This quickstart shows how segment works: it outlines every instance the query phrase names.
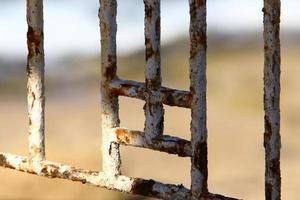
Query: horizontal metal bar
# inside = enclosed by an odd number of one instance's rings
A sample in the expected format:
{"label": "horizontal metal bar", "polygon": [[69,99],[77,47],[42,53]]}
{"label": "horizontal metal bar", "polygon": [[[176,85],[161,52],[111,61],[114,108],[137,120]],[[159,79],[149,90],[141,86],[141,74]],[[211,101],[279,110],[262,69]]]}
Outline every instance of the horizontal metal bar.
{"label": "horizontal metal bar", "polygon": [[120,144],[137,147],[146,148],[159,151],[164,152],[171,154],[176,154],[181,157],[190,157],[191,155],[191,146],[190,141],[185,140],[180,138],[166,135],[159,136],[158,138],[153,139],[150,141],[146,139],[146,136],[144,132],[133,130],[122,128],[114,128],[116,129],[111,129],[112,133],[112,141],[115,141]]}
{"label": "horizontal metal bar", "polygon": [[[121,192],[140,195],[169,200],[184,200],[189,199],[190,191],[181,185],[164,184],[153,180],[147,180],[138,178],[134,178],[123,176],[118,176],[114,177],[108,176],[102,172],[89,171],[58,163],[47,161],[30,160],[26,157],[3,153],[0,153],[0,166],[16,170],[23,172],[45,177],[50,178],[57,178],[70,180],[93,186],[100,187]],[[209,193],[205,199],[210,200],[235,200],[232,198],[226,197],[219,195]]]}
{"label": "horizontal metal bar", "polygon": [[[150,96],[153,103],[159,102],[163,102],[161,103],[171,106],[176,106],[186,108],[190,108],[192,97],[191,93],[188,91],[184,91],[172,89],[166,87],[162,87],[157,91],[147,91],[145,85],[145,83],[128,80],[113,79],[110,84],[110,87],[113,93],[121,96],[125,96],[139,99],[144,100],[149,99]],[[148,93],[151,92],[151,95]]]}

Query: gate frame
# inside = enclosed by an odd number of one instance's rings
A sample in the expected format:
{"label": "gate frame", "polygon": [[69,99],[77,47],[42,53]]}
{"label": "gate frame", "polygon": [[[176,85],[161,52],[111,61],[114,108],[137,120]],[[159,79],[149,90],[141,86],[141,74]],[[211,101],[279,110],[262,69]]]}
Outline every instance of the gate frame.
{"label": "gate frame", "polygon": [[[189,0],[190,8],[190,91],[181,91],[161,86],[160,51],[160,0],[144,0],[145,8],[145,34],[146,58],[145,83],[119,79],[117,73],[116,37],[117,29],[116,17],[117,13],[117,0],[99,0],[100,4],[99,14],[101,34],[101,56],[102,60],[101,81],[102,137],[103,172],[97,172],[80,169],[62,164],[45,160],[44,117],[45,98],[44,91],[44,65],[43,8],[43,0],[27,0],[27,19],[28,29],[27,36],[28,56],[27,60],[29,136],[29,158],[0,152],[0,166],[44,177],[66,179],[122,192],[164,199],[218,200],[235,199],[220,195],[209,193],[207,186],[208,171],[207,166],[206,87],[206,51],[207,45],[206,26],[206,0]],[[280,36],[280,0],[264,0],[264,42],[265,46],[264,81],[264,94],[265,128],[264,138],[265,156],[265,200],[281,200],[280,153]],[[125,145],[150,149],[177,155],[183,157],[191,157],[191,191],[181,185],[164,184],[153,180],[128,177],[121,175],[120,145]],[[163,134],[163,104],[191,109],[192,116],[191,127],[191,141]],[[118,96],[125,96],[146,101],[144,108],[146,119],[144,132],[127,129],[120,127]]]}

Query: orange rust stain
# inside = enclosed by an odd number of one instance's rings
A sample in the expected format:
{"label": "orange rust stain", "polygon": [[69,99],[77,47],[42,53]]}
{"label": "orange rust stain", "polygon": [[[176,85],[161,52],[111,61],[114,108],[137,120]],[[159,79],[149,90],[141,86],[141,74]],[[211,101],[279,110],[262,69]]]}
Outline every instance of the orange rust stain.
{"label": "orange rust stain", "polygon": [[38,30],[36,30],[30,26],[28,26],[27,38],[28,54],[29,59],[36,55],[38,55],[40,52],[39,47],[42,40],[43,34],[43,32]]}
{"label": "orange rust stain", "polygon": [[135,139],[135,135],[131,133],[126,130],[122,129],[118,129],[115,131],[117,138],[118,142],[126,144],[128,144],[133,140]]}

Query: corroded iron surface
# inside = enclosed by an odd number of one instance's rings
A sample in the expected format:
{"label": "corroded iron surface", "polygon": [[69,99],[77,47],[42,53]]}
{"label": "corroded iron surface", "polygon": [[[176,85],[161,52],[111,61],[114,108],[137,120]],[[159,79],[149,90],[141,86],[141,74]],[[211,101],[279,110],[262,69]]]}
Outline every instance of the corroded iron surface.
{"label": "corroded iron surface", "polygon": [[[43,0],[27,0],[27,16],[28,30],[27,35],[28,57],[27,67],[28,85],[29,147],[29,158],[4,153],[0,153],[0,166],[40,176],[51,178],[60,178],[127,193],[170,200],[226,200],[235,199],[220,195],[209,193],[207,185],[208,173],[207,162],[206,81],[206,50],[207,46],[206,29],[206,0],[189,0],[190,10],[190,86],[190,91],[176,90],[162,86],[160,51],[160,0],[144,0],[145,10],[145,55],[146,59],[145,76],[145,83],[119,79],[117,73],[116,37],[117,29],[117,0],[99,0],[100,4],[99,14],[101,38],[101,76],[102,140],[103,173],[84,170],[58,163],[51,162],[45,160],[44,130],[44,109],[45,105],[44,86],[44,47],[43,24]],[[280,0],[264,0],[264,41],[265,47],[264,90],[265,129],[264,138],[266,168],[265,173],[265,194],[267,200],[280,200],[281,177],[280,172],[280,57],[280,41],[279,36],[280,26]],[[119,145],[124,145],[145,148],[191,158],[191,190],[179,185],[165,184],[152,180],[126,177],[121,175],[121,162]],[[163,134],[164,126],[164,113],[163,104],[191,109],[191,141]],[[145,101],[144,109],[146,118],[144,132],[120,127],[118,96],[125,96]]]}
{"label": "corroded iron surface", "polygon": [[27,0],[27,22],[28,26],[27,39],[28,52],[27,65],[27,75],[28,79],[27,86],[28,112],[29,122],[29,153],[31,158],[34,159],[41,160],[45,159],[44,125],[44,109],[45,105],[44,86],[44,49],[43,22],[43,0]]}
{"label": "corroded iron surface", "polygon": [[[62,164],[48,161],[41,161],[28,159],[27,157],[18,156],[4,153],[0,153],[0,166],[16,170],[23,172],[45,177],[52,178],[56,178],[65,179],[93,186],[106,188],[110,190],[114,190],[126,193],[148,196],[157,198],[161,199],[172,200],[184,200],[189,199],[189,190],[181,185],[164,184],[153,180],[148,180],[144,179],[134,178],[123,176],[116,176],[112,178],[105,173],[85,170]],[[211,200],[235,200],[234,199],[214,194],[207,194],[207,197],[204,199]]]}
{"label": "corroded iron surface", "polygon": [[160,0],[144,0],[145,10],[145,44],[146,48],[145,52],[146,62],[145,77],[146,95],[146,102],[144,106],[145,118],[146,118],[144,131],[146,139],[150,141],[155,138],[163,134],[164,124],[164,112],[163,105],[161,101],[157,101],[155,102],[151,101],[155,96],[159,95],[159,90],[161,86],[161,80],[160,41]]}
{"label": "corroded iron surface", "polygon": [[265,151],[265,196],[266,200],[281,200],[281,186],[280,163],[280,149],[281,145],[280,138],[280,66],[281,62],[280,53],[280,0],[264,0],[264,6],[263,10],[264,14],[264,48],[265,52],[264,71],[264,99],[265,121],[264,143]]}
{"label": "corroded iron surface", "polygon": [[207,142],[206,107],[206,50],[207,46],[206,31],[206,0],[190,0],[190,41],[190,76],[191,82],[190,87],[190,91],[193,97],[192,101],[191,110],[192,119],[191,124],[191,134],[192,156],[191,160],[192,164],[191,171],[191,177],[192,181],[191,185],[192,199],[200,199],[208,193],[207,182],[208,175],[207,162]]}
{"label": "corroded iron surface", "polygon": [[147,140],[144,132],[137,131],[123,128],[117,128],[110,131],[112,131],[114,135],[112,140],[116,141],[120,144],[137,147],[146,148],[159,151],[164,152],[171,154],[177,154],[178,156],[185,157],[191,156],[191,146],[189,141],[179,138],[171,136],[165,135],[163,135],[154,139],[150,141]]}
{"label": "corroded iron surface", "polygon": [[146,101],[144,100],[148,99],[148,100],[153,103],[162,102],[162,103],[170,106],[174,106],[186,108],[190,108],[192,97],[191,93],[189,91],[185,91],[177,90],[165,87],[161,87],[154,93],[151,94],[153,95],[148,95],[149,92],[146,91],[145,83],[138,82],[129,80],[125,80],[115,79],[110,84],[110,88],[113,93],[120,96],[125,96],[142,100]]}
{"label": "corroded iron surface", "polygon": [[110,81],[116,78],[117,63],[116,50],[116,39],[117,25],[116,21],[117,9],[117,0],[100,0],[100,8],[99,12],[101,35],[101,79],[101,92],[102,124],[102,141],[103,171],[108,175],[112,177],[122,174],[120,168],[121,162],[119,148],[119,144],[115,143],[116,142],[110,140],[109,129],[113,128],[118,127],[120,122],[119,117],[118,95],[113,94],[110,90],[109,85]]}

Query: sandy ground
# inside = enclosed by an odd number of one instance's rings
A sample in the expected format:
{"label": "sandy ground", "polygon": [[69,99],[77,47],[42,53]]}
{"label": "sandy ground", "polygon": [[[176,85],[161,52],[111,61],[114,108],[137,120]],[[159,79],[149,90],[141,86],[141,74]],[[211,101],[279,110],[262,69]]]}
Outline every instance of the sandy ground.
{"label": "sandy ground", "polygon": [[[251,200],[264,199],[264,164],[263,131],[262,90],[262,52],[251,52],[239,55],[238,51],[235,56],[230,52],[217,56],[209,57],[208,80],[208,120],[209,142],[209,188],[211,192]],[[92,84],[74,95],[51,94],[47,97],[46,118],[46,137],[47,159],[92,170],[101,170],[101,153],[100,110],[97,84]],[[291,50],[283,54],[282,85],[282,162],[282,199],[297,199],[297,189],[300,185],[299,172],[300,135],[298,133],[300,126],[300,110],[299,79],[300,69],[297,65],[298,50]],[[134,197],[101,189],[61,180],[53,180],[32,176],[6,169],[0,169],[1,184],[0,191],[0,199],[37,199],[41,200],[52,199],[66,200],[73,199],[101,199],[105,200],[132,199]],[[190,176],[189,178],[190,163],[188,159],[142,149],[122,147],[123,171],[125,175],[155,179],[167,183],[183,184],[189,188]],[[0,98],[0,151],[27,155],[27,124],[25,94],[20,94],[16,96],[5,96]],[[166,106],[165,133],[189,139],[190,135],[189,131],[190,111],[186,109],[175,108]],[[120,110],[121,126],[142,130],[144,122],[143,108],[143,102],[121,97]],[[168,81],[166,85],[183,88],[187,87],[188,81]],[[174,76],[176,80],[184,80],[187,76],[187,69]],[[76,90],[75,86],[69,86],[64,89]]]}

